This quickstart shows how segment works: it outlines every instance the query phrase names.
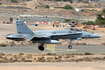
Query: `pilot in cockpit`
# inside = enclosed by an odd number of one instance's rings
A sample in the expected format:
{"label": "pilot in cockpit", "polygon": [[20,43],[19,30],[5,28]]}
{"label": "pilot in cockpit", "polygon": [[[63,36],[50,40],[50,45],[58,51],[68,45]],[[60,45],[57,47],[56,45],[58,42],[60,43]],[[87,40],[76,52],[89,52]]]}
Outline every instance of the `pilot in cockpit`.
{"label": "pilot in cockpit", "polygon": [[80,29],[74,28],[67,28],[68,30],[73,31],[82,31]]}
{"label": "pilot in cockpit", "polygon": [[70,28],[71,31],[82,31],[80,29],[74,28]]}

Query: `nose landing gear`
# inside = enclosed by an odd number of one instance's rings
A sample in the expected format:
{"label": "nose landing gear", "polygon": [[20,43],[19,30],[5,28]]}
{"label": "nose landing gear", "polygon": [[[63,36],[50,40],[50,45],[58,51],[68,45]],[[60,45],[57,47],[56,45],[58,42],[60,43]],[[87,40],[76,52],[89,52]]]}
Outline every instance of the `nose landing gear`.
{"label": "nose landing gear", "polygon": [[68,48],[71,49],[72,49],[72,45],[69,45]]}
{"label": "nose landing gear", "polygon": [[72,49],[72,46],[71,43],[72,45],[71,40],[70,41],[68,40],[63,39],[69,43],[68,48],[71,49]]}

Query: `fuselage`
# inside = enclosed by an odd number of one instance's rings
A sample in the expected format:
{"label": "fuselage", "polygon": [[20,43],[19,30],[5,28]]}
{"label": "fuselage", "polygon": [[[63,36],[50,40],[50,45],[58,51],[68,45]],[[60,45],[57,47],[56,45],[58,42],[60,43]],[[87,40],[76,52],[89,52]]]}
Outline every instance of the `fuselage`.
{"label": "fuselage", "polygon": [[39,35],[49,35],[51,39],[52,40],[65,39],[75,39],[82,38],[80,39],[85,38],[98,38],[102,36],[95,34],[83,31],[79,30],[79,29],[74,31],[70,29],[61,29],[57,30],[45,30],[37,31],[33,31],[34,34],[9,34],[5,37],[8,39],[16,40],[17,41],[21,41],[28,40],[28,41],[33,38],[30,38],[36,35],[36,34]]}
{"label": "fuselage", "polygon": [[97,34],[95,34],[88,32],[80,30],[76,31],[74,31],[66,29],[62,29],[60,30],[46,30],[38,31],[34,31],[34,34],[45,34],[58,35],[56,34],[60,35],[55,37],[55,38],[62,39],[67,39],[65,38],[69,39],[78,38],[76,37],[85,38],[100,38],[101,36]]}

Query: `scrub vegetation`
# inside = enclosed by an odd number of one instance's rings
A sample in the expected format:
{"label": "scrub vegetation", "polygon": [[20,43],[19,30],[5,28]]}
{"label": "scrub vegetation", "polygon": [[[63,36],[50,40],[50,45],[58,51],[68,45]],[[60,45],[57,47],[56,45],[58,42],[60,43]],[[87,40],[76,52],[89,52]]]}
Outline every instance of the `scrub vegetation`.
{"label": "scrub vegetation", "polygon": [[95,22],[91,21],[81,23],[83,24],[86,25],[84,24],[89,25],[105,25],[105,7],[101,12],[100,14],[97,14],[97,20],[96,18]]}
{"label": "scrub vegetation", "polygon": [[93,53],[85,52],[86,53],[81,54],[83,53],[71,53],[59,55],[50,53],[42,54],[26,54],[22,53],[16,54],[8,54],[0,53],[0,63],[6,63],[21,62],[81,62],[86,61],[84,62],[97,61],[105,61],[105,55],[104,54],[102,55],[94,55]]}
{"label": "scrub vegetation", "polygon": [[63,8],[65,9],[69,9],[74,10],[73,7],[69,6],[71,5],[67,5]]}

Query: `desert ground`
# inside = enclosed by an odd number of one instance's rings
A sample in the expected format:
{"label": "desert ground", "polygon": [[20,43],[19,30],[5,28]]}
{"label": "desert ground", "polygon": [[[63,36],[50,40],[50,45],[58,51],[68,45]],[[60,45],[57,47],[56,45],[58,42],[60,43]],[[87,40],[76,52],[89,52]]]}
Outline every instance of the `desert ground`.
{"label": "desert ground", "polygon": [[38,62],[40,63],[8,63],[4,64],[6,63],[1,63],[0,66],[0,70],[43,70],[41,69],[48,70],[105,70],[105,62],[82,62],[78,63],[72,62],[74,63],[69,62],[71,63],[67,62],[62,62],[58,63],[60,62],[50,63],[42,63]]}

